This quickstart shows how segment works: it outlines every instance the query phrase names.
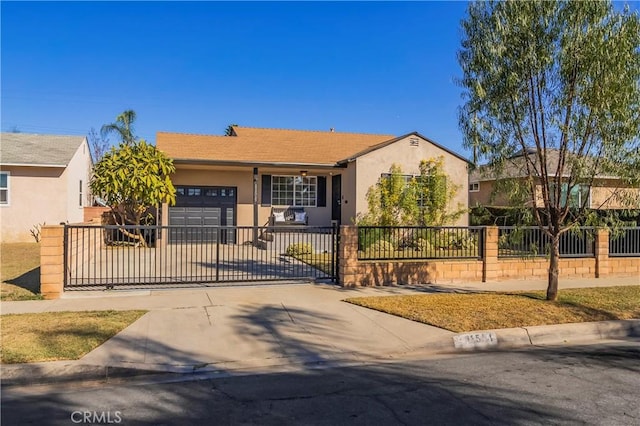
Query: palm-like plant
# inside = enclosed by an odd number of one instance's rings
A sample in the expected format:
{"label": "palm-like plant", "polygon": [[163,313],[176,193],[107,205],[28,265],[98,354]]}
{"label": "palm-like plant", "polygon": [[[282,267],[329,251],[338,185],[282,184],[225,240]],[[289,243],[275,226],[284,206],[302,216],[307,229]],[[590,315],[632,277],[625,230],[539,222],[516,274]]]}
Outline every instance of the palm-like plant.
{"label": "palm-like plant", "polygon": [[101,129],[101,134],[104,138],[114,133],[120,138],[122,143],[129,146],[133,145],[136,141],[136,138],[133,133],[133,123],[136,118],[136,113],[132,110],[127,110],[117,116],[115,122],[113,123],[103,125]]}

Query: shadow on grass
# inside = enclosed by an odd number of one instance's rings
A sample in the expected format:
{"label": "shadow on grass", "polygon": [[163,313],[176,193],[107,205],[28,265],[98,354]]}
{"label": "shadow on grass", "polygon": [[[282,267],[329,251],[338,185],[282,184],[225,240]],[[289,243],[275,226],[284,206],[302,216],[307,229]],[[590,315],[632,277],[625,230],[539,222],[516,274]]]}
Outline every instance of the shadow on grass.
{"label": "shadow on grass", "polygon": [[593,318],[592,321],[620,320],[625,318],[609,311],[588,306],[575,302],[565,300],[547,301],[545,294],[527,293],[504,293],[514,297],[522,297],[538,301],[542,303],[552,303],[564,308],[567,308],[584,317]]}
{"label": "shadow on grass", "polygon": [[40,267],[37,267],[15,278],[5,281],[6,283],[14,285],[22,288],[36,294],[40,294]]}

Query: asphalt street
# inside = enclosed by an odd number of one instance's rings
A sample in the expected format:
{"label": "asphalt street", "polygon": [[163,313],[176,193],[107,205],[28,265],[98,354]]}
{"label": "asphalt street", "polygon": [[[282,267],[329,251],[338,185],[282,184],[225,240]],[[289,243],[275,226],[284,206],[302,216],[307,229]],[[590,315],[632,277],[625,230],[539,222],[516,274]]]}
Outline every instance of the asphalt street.
{"label": "asphalt street", "polygon": [[591,345],[556,348],[531,348],[524,350],[463,354],[372,364],[358,364],[337,368],[307,368],[285,373],[254,375],[226,375],[222,377],[183,375],[138,378],[115,383],[72,383],[41,386],[2,387],[2,425],[145,424],[161,425],[240,424],[281,425],[286,424],[353,425],[428,425],[467,424],[480,425],[560,424],[637,425],[640,419],[640,339],[628,339]]}

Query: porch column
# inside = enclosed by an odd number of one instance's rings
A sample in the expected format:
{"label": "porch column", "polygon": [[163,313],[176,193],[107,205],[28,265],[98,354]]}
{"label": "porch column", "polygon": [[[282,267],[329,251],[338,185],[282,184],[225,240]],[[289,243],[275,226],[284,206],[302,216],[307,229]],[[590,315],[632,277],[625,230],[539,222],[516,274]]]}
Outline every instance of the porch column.
{"label": "porch column", "polygon": [[253,243],[255,247],[258,242],[258,168],[254,166],[253,171],[253,230]]}

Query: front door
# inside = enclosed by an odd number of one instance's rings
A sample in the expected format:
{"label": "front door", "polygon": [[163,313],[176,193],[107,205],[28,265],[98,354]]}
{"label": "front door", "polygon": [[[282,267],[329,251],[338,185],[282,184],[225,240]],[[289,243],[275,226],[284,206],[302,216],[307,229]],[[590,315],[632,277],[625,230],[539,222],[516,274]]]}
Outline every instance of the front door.
{"label": "front door", "polygon": [[337,221],[340,225],[341,217],[341,175],[333,175],[332,178],[332,220]]}

